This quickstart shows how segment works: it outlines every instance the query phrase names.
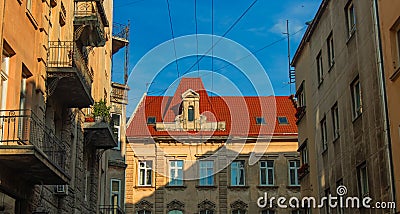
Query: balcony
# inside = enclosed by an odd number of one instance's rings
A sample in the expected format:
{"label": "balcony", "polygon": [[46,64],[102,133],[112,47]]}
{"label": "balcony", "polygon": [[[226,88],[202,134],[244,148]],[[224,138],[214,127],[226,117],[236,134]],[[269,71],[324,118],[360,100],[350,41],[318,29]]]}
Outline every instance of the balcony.
{"label": "balcony", "polygon": [[114,23],[113,26],[112,48],[112,54],[114,54],[118,52],[121,49],[128,45],[129,41],[129,25],[125,25],[117,23]]}
{"label": "balcony", "polygon": [[107,39],[106,37],[105,28],[109,26],[104,7],[103,2],[99,0],[95,1],[85,0],[75,0],[74,24],[75,28],[75,38],[80,40],[84,47],[85,46],[100,47],[104,46]]}
{"label": "balcony", "polygon": [[129,89],[130,88],[126,85],[113,82],[112,85],[111,98],[111,102],[118,103],[126,105],[128,104],[128,100],[127,93]]}
{"label": "balcony", "polygon": [[115,147],[118,146],[116,137],[109,121],[102,119],[95,119],[91,117],[86,117],[85,120],[83,127],[84,128],[84,132],[85,142],[89,142],[91,146],[92,146],[98,149],[110,149]]}
{"label": "balcony", "polygon": [[87,58],[79,50],[74,42],[70,41],[51,41],[49,47],[47,75],[48,79],[48,92],[50,96],[63,98],[59,102],[63,102],[66,107],[73,108],[81,108],[88,107],[94,103],[91,93],[91,85],[93,81],[93,73],[88,69],[87,62]]}
{"label": "balcony", "polygon": [[122,208],[118,207],[120,206],[106,205],[101,205],[99,208],[100,214],[125,214],[125,213]]}
{"label": "balcony", "polygon": [[70,178],[66,168],[68,147],[64,144],[45,127],[43,122],[30,110],[0,110],[0,165],[8,168],[15,172],[15,178],[26,178],[29,183],[36,184],[43,184],[48,185],[65,184],[69,182]]}

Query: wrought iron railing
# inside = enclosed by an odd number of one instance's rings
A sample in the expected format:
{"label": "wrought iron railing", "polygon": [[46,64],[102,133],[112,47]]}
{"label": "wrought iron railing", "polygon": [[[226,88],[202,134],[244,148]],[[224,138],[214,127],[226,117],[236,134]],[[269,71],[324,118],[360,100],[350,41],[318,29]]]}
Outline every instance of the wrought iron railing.
{"label": "wrought iron railing", "polygon": [[120,88],[112,87],[111,96],[111,98],[115,98],[120,100],[123,101],[127,101],[127,90],[122,88]]}
{"label": "wrought iron railing", "polygon": [[[99,28],[101,29],[101,33],[103,31],[104,27],[103,19],[101,16],[99,9],[98,9],[96,1],[75,1],[75,5],[74,16],[76,18],[90,18],[97,19],[99,23]],[[101,4],[102,4],[102,2],[98,3]]]}
{"label": "wrought iron railing", "polygon": [[118,206],[108,205],[101,205],[99,208],[100,213],[103,214],[125,214],[124,210]]}
{"label": "wrought iron railing", "polygon": [[127,25],[122,24],[118,23],[113,23],[113,36],[116,37],[121,38],[127,40],[128,40],[129,34],[129,26]]}
{"label": "wrought iron railing", "polygon": [[33,145],[45,153],[49,159],[51,161],[62,170],[67,173],[66,167],[68,146],[58,139],[31,110],[23,109],[19,110],[0,110],[0,144],[3,145],[15,146],[26,145]]}
{"label": "wrought iron railing", "polygon": [[84,52],[88,52],[84,46],[82,52],[81,52],[73,41],[50,41],[49,44],[48,67],[53,68],[64,68],[73,67],[77,68],[78,72],[77,72],[86,83],[88,88],[90,88],[93,81],[93,73],[88,69],[87,60],[87,54],[81,54]]}

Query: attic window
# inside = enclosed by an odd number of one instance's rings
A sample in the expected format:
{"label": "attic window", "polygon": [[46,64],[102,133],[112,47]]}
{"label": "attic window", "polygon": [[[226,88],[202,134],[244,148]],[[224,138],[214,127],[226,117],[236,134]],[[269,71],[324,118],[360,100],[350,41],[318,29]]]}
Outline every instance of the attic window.
{"label": "attic window", "polygon": [[193,106],[189,106],[188,111],[188,121],[192,122],[193,120],[194,122],[194,107]]}
{"label": "attic window", "polygon": [[151,116],[147,118],[147,124],[156,124],[156,118],[157,117]]}
{"label": "attic window", "polygon": [[280,116],[282,117],[278,117],[278,120],[279,124],[289,124],[288,121],[287,117],[285,116]]}
{"label": "attic window", "polygon": [[256,117],[256,124],[261,125],[262,125],[266,124],[265,119],[264,117]]}

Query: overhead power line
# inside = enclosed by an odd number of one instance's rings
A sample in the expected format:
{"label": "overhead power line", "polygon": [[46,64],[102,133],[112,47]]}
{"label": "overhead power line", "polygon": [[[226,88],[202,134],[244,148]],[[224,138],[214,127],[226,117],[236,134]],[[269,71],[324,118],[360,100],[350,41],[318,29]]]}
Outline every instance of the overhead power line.
{"label": "overhead power line", "polygon": [[173,27],[171,13],[170,7],[169,0],[166,0],[168,12],[170,27],[171,33],[173,44],[175,59],[176,68],[178,79],[180,76],[178,62],[176,48],[174,32]]}

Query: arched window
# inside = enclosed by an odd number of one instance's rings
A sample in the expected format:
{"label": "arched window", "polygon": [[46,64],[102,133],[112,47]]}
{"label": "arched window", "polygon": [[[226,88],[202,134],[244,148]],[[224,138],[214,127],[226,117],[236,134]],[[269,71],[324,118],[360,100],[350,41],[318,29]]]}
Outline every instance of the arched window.
{"label": "arched window", "polygon": [[167,213],[169,214],[182,214],[184,213],[180,210],[172,210]]}
{"label": "arched window", "polygon": [[193,106],[189,106],[188,109],[188,121],[194,121],[194,107]]}

